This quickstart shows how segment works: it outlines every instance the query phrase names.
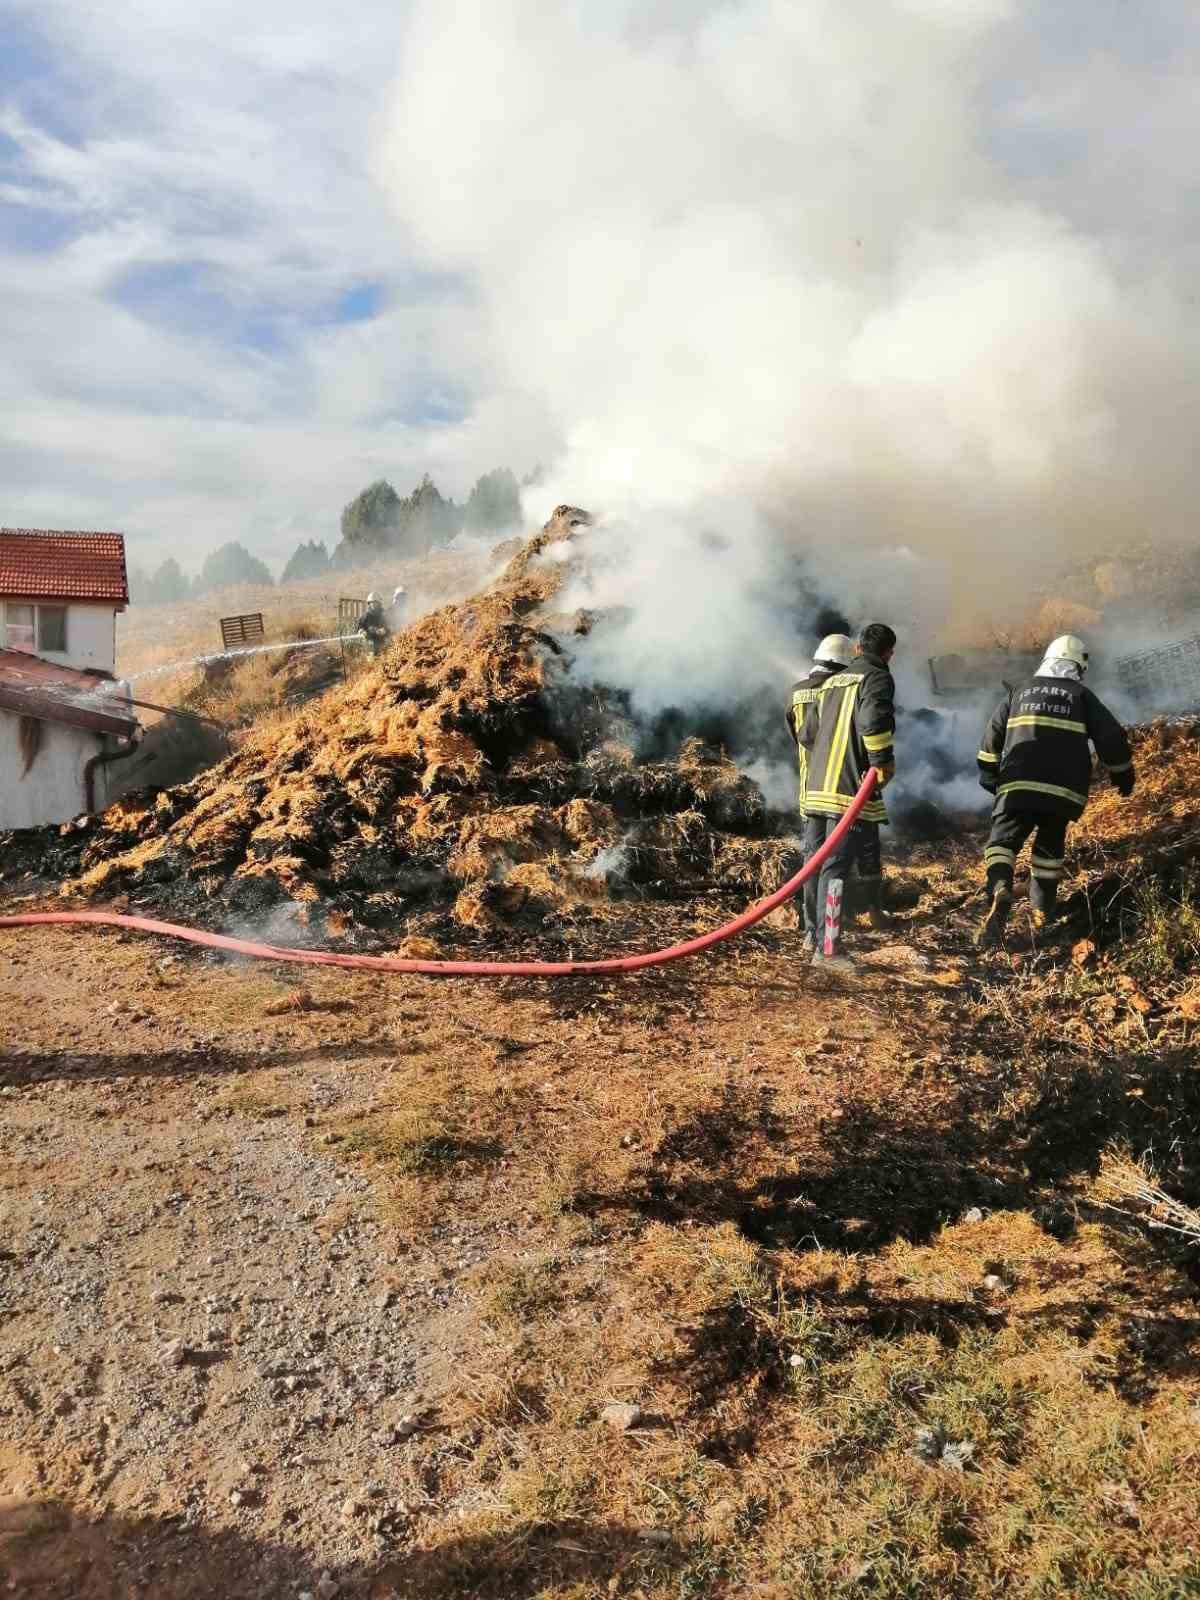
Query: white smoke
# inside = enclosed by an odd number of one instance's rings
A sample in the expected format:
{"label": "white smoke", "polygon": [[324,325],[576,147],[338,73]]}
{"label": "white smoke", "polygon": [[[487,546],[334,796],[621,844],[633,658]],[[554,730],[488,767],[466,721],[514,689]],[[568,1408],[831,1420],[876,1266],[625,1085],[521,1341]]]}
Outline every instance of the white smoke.
{"label": "white smoke", "polygon": [[582,0],[556,7],[539,0],[418,0],[386,147],[387,174],[399,211],[434,263],[460,271],[476,295],[487,330],[480,426],[509,411],[527,454],[554,458],[532,513],[566,500],[601,513],[584,603],[615,599],[631,609],[622,635],[597,636],[585,668],[632,688],[644,707],[700,701],[752,682],[787,684],[786,664],[812,642],[797,635],[783,568],[803,558],[824,596],[858,620],[890,620],[902,635],[897,668],[983,620],[1017,612],[1058,563],[1117,548],[1133,528],[1168,540],[1189,537],[1200,459],[1181,420],[1200,374],[1200,333],[1163,265],[1088,233],[995,156],[986,78],[991,51],[1039,10],[1013,0],[658,0]]}
{"label": "white smoke", "polygon": [[627,836],[615,844],[601,849],[591,863],[582,871],[581,876],[602,883],[612,883],[623,882],[627,876],[632,850],[631,840]]}

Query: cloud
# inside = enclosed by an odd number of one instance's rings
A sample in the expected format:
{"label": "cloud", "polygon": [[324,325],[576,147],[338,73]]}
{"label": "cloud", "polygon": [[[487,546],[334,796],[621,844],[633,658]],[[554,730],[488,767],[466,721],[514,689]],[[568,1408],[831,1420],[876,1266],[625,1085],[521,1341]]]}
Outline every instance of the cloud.
{"label": "cloud", "polygon": [[476,474],[509,457],[503,408],[472,414],[472,297],[455,275],[414,266],[401,223],[389,212],[371,170],[381,106],[395,70],[402,11],[357,1],[336,14],[305,0],[297,4],[125,4],[103,15],[76,0],[11,5],[0,106],[0,303],[6,360],[0,373],[0,452],[8,523],[125,527],[135,561],[175,554],[191,566],[223,539],[239,537],[273,560],[285,560],[298,537],[334,537],[341,504],[381,472],[406,488],[427,469],[460,494]]}

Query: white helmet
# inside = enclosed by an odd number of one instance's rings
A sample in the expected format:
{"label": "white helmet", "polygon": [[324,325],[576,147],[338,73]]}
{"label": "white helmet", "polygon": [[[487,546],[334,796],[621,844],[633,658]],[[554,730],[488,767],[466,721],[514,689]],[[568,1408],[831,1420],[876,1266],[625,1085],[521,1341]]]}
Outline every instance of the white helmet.
{"label": "white helmet", "polygon": [[366,597],[366,603],[368,606],[372,606],[378,603],[378,596],[375,591],[370,591]]}
{"label": "white helmet", "polygon": [[404,586],[399,586],[394,589],[392,600],[393,605],[399,600],[405,596],[406,592]]}
{"label": "white helmet", "polygon": [[1082,640],[1074,635],[1063,635],[1052,641],[1045,651],[1045,660],[1062,659],[1070,661],[1079,667],[1081,672],[1088,670],[1089,654]]}
{"label": "white helmet", "polygon": [[831,634],[821,640],[814,653],[814,661],[830,661],[843,666],[850,665],[854,658],[854,645],[850,638],[843,634]]}

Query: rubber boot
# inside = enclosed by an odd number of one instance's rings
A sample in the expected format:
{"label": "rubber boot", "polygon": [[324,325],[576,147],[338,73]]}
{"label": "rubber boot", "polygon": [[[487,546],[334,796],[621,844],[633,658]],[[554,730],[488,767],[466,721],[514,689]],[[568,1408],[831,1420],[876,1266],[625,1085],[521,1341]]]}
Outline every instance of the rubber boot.
{"label": "rubber boot", "polygon": [[840,878],[829,881],[825,905],[821,938],[813,955],[813,965],[827,972],[852,973],[855,969],[852,961],[840,954],[844,881]]}
{"label": "rubber boot", "polygon": [[1042,932],[1055,917],[1058,884],[1057,880],[1045,879],[1034,876],[1030,882],[1030,900],[1034,930]]}
{"label": "rubber boot", "polygon": [[864,907],[867,912],[872,929],[876,931],[886,931],[890,926],[890,918],[883,905],[884,880],[880,877],[862,880],[862,892]]}
{"label": "rubber boot", "polygon": [[806,953],[810,954],[815,950],[820,934],[820,920],[817,913],[817,875],[815,874],[804,885],[801,891],[802,913]]}
{"label": "rubber boot", "polygon": [[993,948],[1001,942],[1012,906],[1013,897],[1011,888],[1007,883],[1001,882],[994,887],[990,908],[983,924],[977,936],[977,944],[982,948]]}

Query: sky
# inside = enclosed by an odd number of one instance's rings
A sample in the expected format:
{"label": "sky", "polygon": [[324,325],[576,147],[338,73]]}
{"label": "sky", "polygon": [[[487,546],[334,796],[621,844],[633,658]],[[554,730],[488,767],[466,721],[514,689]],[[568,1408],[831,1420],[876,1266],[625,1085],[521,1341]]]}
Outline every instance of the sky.
{"label": "sky", "polygon": [[[1067,479],[1084,486],[1061,520],[1080,527],[1151,479],[1156,518],[1181,514],[1195,483],[1190,450],[1197,254],[1200,12],[1175,0],[658,0],[346,0],[337,8],[307,0],[0,1],[0,524],[124,529],[139,565],[174,555],[188,568],[230,537],[279,566],[302,537],[334,542],[340,507],[377,475],[406,491],[426,471],[458,498],[489,467],[555,461],[547,494],[637,515],[636,483],[679,518],[745,487],[809,497],[818,523],[829,528],[835,488],[865,459],[891,458],[924,486],[904,512],[890,479],[859,498],[910,541],[950,480],[952,521],[966,504],[999,507],[976,537],[1007,538],[1018,514],[1035,524]],[[1020,342],[1023,368],[1006,387],[976,383]],[[1121,457],[1111,482],[1093,461]],[[914,439],[914,414],[938,436]]]}

